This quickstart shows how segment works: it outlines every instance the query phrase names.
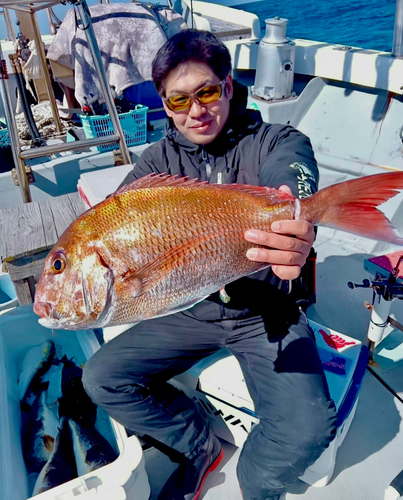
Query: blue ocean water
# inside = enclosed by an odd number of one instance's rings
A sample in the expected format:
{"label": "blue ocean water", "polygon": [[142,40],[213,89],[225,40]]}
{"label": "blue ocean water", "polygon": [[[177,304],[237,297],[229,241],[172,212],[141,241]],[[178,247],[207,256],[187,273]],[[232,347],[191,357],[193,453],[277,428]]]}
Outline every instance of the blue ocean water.
{"label": "blue ocean water", "polygon": [[291,38],[299,38],[340,44],[370,49],[374,49],[388,52],[392,50],[395,12],[396,8],[396,0],[264,0],[260,2],[256,2],[239,6],[240,9],[256,14],[260,19],[263,35],[265,28],[265,19],[277,16],[288,19],[287,36]]}
{"label": "blue ocean water", "polygon": [[[390,52],[393,42],[394,19],[397,0],[263,0],[239,6],[239,8],[256,14],[260,19],[263,35],[265,31],[265,19],[277,16],[288,19],[287,34],[290,38],[303,38],[318,41],[322,41]],[[43,34],[50,33],[45,11],[39,11],[38,18],[40,29]],[[54,11],[62,20],[71,5],[56,5]],[[0,39],[5,37],[5,31],[4,22],[0,22]],[[88,5],[95,5],[100,0],[87,0]],[[131,0],[112,0],[126,2]],[[13,10],[11,18],[15,19]],[[159,0],[151,0],[155,3]],[[218,4],[221,0],[215,0]],[[159,1],[164,4],[164,0]]]}

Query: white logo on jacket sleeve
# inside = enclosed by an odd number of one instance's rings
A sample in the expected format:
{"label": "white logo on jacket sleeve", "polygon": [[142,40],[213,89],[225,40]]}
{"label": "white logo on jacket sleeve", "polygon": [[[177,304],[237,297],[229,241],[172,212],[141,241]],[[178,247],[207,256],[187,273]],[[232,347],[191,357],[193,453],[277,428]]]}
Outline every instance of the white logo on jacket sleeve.
{"label": "white logo on jacket sleeve", "polygon": [[298,192],[299,198],[304,198],[313,195],[313,188],[316,188],[316,184],[315,177],[309,169],[306,163],[300,162],[296,162],[291,164],[290,163],[290,167],[298,171],[297,178],[297,182]]}

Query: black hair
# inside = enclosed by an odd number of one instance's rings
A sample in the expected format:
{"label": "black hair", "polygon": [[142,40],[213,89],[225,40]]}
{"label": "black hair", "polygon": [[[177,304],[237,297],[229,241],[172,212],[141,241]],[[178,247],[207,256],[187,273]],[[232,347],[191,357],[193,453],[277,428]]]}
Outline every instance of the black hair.
{"label": "black hair", "polygon": [[152,78],[155,86],[159,94],[162,95],[164,91],[164,81],[170,72],[181,64],[191,61],[204,63],[208,65],[218,77],[222,80],[231,72],[231,57],[229,51],[222,41],[218,39],[215,35],[207,31],[192,29],[188,29],[179,32],[173,36],[160,48],[155,57],[152,64]]}

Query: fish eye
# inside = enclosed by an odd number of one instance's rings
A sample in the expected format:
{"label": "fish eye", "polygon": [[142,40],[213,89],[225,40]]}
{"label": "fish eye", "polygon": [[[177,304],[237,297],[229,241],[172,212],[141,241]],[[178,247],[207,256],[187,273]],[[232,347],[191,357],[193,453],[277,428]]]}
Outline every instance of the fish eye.
{"label": "fish eye", "polygon": [[66,266],[66,261],[65,256],[61,253],[57,253],[54,257],[52,264],[52,269],[55,274],[59,274],[63,272],[65,270]]}

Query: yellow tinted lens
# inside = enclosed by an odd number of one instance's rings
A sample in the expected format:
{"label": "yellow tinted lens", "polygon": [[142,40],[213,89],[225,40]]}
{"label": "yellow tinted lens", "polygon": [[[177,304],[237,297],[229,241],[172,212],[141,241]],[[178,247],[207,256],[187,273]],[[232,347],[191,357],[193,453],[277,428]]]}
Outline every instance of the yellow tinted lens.
{"label": "yellow tinted lens", "polygon": [[189,95],[185,94],[179,95],[175,95],[164,99],[168,107],[173,111],[180,111],[188,109],[191,105],[192,100],[196,99],[200,104],[208,104],[216,101],[221,98],[222,92],[222,85],[225,81],[224,79],[222,83],[216,84],[206,86],[194,93]]}
{"label": "yellow tinted lens", "polygon": [[206,104],[214,102],[218,100],[221,96],[221,86],[220,84],[217,84],[213,85],[207,86],[203,88],[196,93],[196,96],[198,100],[201,104]]}
{"label": "yellow tinted lens", "polygon": [[177,96],[172,96],[166,99],[168,106],[171,110],[176,111],[187,109],[190,105],[190,96],[186,95],[175,95]]}

